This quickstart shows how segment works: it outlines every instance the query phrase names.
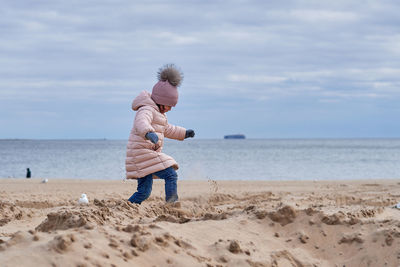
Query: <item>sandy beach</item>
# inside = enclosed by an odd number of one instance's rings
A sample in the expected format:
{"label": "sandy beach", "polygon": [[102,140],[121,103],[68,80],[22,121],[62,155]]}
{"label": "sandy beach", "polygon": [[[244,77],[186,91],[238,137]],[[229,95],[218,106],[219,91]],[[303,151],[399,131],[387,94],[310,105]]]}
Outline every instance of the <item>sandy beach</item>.
{"label": "sandy beach", "polygon": [[[156,179],[151,197],[141,205],[131,204],[125,201],[136,189],[136,181],[70,180],[49,179],[48,183],[41,183],[41,179],[0,179],[0,266],[217,266],[400,266],[400,210],[393,207],[400,201],[400,180],[310,181],[180,181],[178,186],[180,201],[174,204],[165,204],[163,182]],[[89,205],[81,205],[77,202],[83,192],[88,195]]]}

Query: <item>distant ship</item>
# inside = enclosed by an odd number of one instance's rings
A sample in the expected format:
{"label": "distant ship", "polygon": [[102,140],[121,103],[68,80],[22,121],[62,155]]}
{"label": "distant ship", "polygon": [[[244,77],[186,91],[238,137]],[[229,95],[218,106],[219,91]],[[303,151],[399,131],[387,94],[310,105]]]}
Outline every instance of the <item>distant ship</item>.
{"label": "distant ship", "polygon": [[232,135],[226,135],[225,134],[224,139],[244,139],[246,138],[245,135],[241,134],[236,134]]}

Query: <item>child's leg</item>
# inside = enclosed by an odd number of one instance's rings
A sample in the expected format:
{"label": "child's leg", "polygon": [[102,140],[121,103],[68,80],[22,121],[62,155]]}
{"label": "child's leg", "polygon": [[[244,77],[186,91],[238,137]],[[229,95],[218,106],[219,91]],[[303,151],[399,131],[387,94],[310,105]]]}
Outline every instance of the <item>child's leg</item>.
{"label": "child's leg", "polygon": [[136,192],[128,199],[130,202],[139,204],[150,196],[152,189],[153,179],[152,174],[151,174],[141,178],[137,179],[138,182],[137,187],[137,192]]}
{"label": "child's leg", "polygon": [[165,187],[166,201],[169,202],[174,202],[178,200],[177,189],[177,179],[178,177],[176,171],[171,167],[168,168],[163,170],[155,173],[155,175],[159,177],[160,178],[165,180]]}

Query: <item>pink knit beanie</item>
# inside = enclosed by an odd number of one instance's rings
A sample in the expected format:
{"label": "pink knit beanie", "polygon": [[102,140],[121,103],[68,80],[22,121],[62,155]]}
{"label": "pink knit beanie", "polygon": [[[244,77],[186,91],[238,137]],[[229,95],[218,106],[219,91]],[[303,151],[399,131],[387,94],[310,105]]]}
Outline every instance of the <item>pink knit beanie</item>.
{"label": "pink knit beanie", "polygon": [[158,72],[158,78],[159,82],[158,82],[153,86],[151,97],[157,104],[162,105],[170,106],[174,107],[178,101],[178,92],[177,87],[179,87],[183,78],[183,74],[172,64],[168,64],[160,68]]}

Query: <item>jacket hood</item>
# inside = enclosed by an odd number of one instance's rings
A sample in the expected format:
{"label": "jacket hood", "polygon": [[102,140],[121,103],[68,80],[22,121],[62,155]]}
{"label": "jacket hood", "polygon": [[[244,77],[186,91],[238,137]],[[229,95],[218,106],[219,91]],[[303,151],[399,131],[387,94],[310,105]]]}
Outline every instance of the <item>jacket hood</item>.
{"label": "jacket hood", "polygon": [[150,93],[146,91],[143,91],[133,100],[132,105],[132,109],[135,111],[137,111],[140,107],[145,106],[150,106],[156,109],[156,110],[160,110],[159,109],[156,103],[152,100],[151,95]]}

